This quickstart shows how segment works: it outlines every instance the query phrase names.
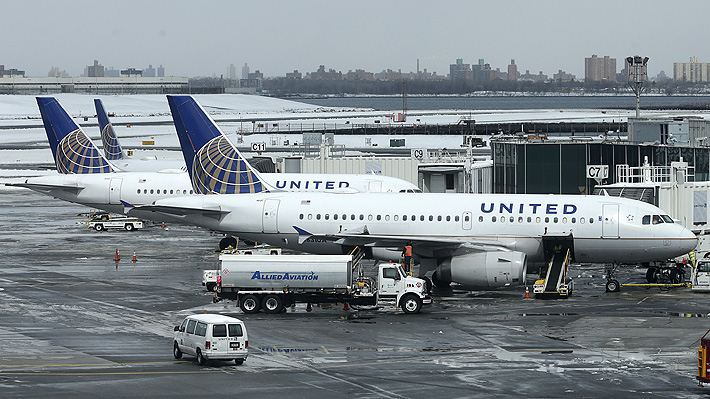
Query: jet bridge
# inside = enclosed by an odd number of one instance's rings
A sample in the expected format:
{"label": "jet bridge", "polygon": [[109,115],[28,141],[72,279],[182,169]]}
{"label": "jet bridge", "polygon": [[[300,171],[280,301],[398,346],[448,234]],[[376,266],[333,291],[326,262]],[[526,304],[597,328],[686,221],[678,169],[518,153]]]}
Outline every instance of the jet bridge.
{"label": "jet bridge", "polygon": [[572,293],[573,287],[573,283],[567,280],[568,269],[573,257],[573,239],[571,235],[562,237],[543,237],[543,244],[545,252],[547,268],[539,274],[541,278],[536,281],[533,287],[533,292],[537,298],[566,298]]}

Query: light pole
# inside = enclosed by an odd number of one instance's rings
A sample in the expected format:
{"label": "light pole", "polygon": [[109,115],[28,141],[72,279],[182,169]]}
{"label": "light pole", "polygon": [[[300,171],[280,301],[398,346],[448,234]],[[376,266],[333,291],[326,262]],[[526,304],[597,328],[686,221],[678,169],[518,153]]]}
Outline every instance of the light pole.
{"label": "light pole", "polygon": [[626,65],[628,77],[628,83],[636,95],[636,118],[640,118],[640,95],[644,84],[647,80],[647,63],[649,59],[648,57],[643,57],[636,55],[638,56],[628,57],[626,59]]}

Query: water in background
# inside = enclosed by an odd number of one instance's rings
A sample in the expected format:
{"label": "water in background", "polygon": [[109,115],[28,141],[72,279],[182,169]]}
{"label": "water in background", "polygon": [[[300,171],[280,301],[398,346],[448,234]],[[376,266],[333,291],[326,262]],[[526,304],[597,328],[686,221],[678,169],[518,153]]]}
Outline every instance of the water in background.
{"label": "water in background", "polygon": [[[527,109],[635,109],[635,98],[632,94],[623,96],[503,96],[459,97],[407,97],[407,110],[435,110],[439,109],[462,110],[502,110]],[[297,101],[327,107],[338,107],[369,108],[377,110],[402,110],[402,97],[333,97],[331,98],[318,98],[294,99]],[[641,107],[654,107],[670,109],[710,103],[710,96],[641,96]]]}

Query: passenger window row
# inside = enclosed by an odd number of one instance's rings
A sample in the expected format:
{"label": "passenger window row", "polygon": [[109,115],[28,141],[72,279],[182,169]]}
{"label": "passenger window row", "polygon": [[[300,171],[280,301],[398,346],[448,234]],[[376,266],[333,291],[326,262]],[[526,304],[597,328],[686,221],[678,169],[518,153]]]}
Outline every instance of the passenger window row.
{"label": "passenger window row", "polygon": [[[183,189],[184,190],[176,189],[178,190],[169,189],[171,190],[166,189],[162,189],[162,194],[167,195],[167,194],[176,195],[188,195],[188,191],[191,196],[193,194],[193,190],[188,190],[190,191]],[[161,194],[161,189],[137,189],[137,194]]]}
{"label": "passenger window row", "polygon": [[[391,220],[396,221],[416,221],[459,222],[462,218],[458,215],[452,216],[448,215],[444,216],[440,215],[410,215],[392,215],[378,215],[332,214],[305,214],[301,213],[298,219],[305,220],[319,220],[366,221],[380,220],[389,221]],[[551,223],[557,223],[586,224],[587,218],[579,218],[573,217],[569,219],[565,217],[542,218],[538,216],[534,219],[535,223]],[[512,216],[508,217],[502,216],[491,216],[491,222],[499,221],[502,223],[508,222],[512,223],[516,222],[516,217]],[[525,218],[521,216],[517,218],[517,223],[533,223],[533,218],[529,216]],[[467,214],[462,217],[464,222],[470,222],[470,215]],[[587,222],[594,224],[594,218],[589,217]],[[478,222],[484,222],[484,216],[479,216]]]}

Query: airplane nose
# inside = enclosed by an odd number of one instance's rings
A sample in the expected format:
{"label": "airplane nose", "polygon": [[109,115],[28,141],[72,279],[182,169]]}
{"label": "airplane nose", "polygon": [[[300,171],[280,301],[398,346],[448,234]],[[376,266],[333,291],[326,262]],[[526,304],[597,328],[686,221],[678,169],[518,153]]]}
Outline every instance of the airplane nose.
{"label": "airplane nose", "polygon": [[680,237],[680,248],[683,253],[688,253],[694,250],[698,243],[698,239],[696,235],[689,229],[684,227],[681,232]]}

